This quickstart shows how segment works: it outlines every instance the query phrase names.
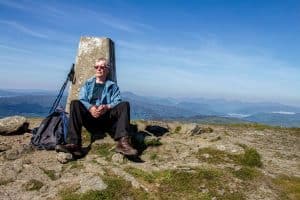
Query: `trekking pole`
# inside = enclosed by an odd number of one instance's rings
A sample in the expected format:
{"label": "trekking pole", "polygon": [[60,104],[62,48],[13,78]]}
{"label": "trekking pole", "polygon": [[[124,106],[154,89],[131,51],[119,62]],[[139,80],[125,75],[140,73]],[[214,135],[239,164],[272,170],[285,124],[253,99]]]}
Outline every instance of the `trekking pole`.
{"label": "trekking pole", "polygon": [[65,89],[67,85],[68,81],[71,81],[73,84],[75,80],[74,73],[75,75],[74,63],[73,63],[69,72],[66,79],[61,88],[58,95],[57,96],[49,112],[49,114],[55,111],[55,110],[59,104],[63,95]]}

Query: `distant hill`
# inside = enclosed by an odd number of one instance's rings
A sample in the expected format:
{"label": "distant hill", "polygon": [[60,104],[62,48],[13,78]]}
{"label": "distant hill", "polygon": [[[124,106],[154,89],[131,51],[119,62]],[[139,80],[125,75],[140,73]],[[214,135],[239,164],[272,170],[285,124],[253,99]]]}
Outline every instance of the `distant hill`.
{"label": "distant hill", "polygon": [[19,93],[11,91],[3,90],[0,89],[0,97],[2,97],[15,96],[19,94]]}
{"label": "distant hill", "polygon": [[[45,117],[48,113],[56,97],[57,96],[51,95],[22,95],[18,96],[2,97],[0,99],[0,117],[4,117],[12,115],[36,116]],[[66,97],[64,96],[61,101],[61,105],[65,105],[66,103]]]}
{"label": "distant hill", "polygon": [[[254,103],[217,99],[191,98],[181,99],[154,97],[149,97],[137,95],[131,92],[122,93],[123,100],[130,102],[131,108],[131,119],[143,119],[147,120],[156,119],[165,120],[179,120],[193,122],[218,123],[226,124],[227,123],[239,123],[256,122],[271,125],[294,127],[300,127],[300,108],[276,103],[269,103],[265,102],[261,103]],[[52,104],[56,97],[57,93],[50,91],[42,91],[36,90],[31,92],[26,90],[7,90],[0,90],[0,117],[10,116],[11,115],[38,116],[45,117],[48,113]],[[66,105],[66,96],[62,97],[61,105]]]}
{"label": "distant hill", "polygon": [[183,117],[175,118],[177,117],[171,118],[168,119],[177,121],[188,122],[210,124],[242,124],[251,123],[245,119],[241,119],[232,117],[212,116],[205,116],[198,115],[194,116],[188,117]]}
{"label": "distant hill", "polygon": [[290,114],[271,113],[257,113],[259,114],[255,114],[248,117],[246,117],[243,119],[253,122],[257,122],[266,124],[279,126],[296,127],[300,127],[300,113]]}

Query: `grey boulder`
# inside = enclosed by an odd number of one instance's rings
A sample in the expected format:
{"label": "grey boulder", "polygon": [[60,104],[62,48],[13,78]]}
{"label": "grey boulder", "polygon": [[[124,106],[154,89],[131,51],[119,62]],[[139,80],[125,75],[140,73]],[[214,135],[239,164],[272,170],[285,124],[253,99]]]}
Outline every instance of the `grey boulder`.
{"label": "grey boulder", "polygon": [[29,124],[24,116],[11,116],[9,117],[1,118],[0,121],[0,134],[3,135],[7,135],[22,134],[26,132],[28,128]]}

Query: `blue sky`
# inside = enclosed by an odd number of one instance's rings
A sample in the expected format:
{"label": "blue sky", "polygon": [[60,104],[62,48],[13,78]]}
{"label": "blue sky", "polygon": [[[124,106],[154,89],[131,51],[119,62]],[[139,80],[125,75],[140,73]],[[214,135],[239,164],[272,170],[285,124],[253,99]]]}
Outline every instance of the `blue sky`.
{"label": "blue sky", "polygon": [[132,0],[74,1],[28,1],[0,0],[0,88],[59,90],[71,65],[75,60],[80,36],[89,36],[110,37],[115,43],[116,47],[118,83],[122,91],[129,91],[142,95],[168,97],[190,97],[221,98],[248,101],[263,101],[278,102],[300,106],[300,1],[277,0],[239,1],[212,0],[202,1],[155,0],[147,1]]}

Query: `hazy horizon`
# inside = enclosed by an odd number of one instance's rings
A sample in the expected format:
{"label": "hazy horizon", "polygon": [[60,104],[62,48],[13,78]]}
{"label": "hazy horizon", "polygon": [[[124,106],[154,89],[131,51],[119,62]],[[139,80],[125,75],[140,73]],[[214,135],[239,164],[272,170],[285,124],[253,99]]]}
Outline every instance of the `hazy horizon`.
{"label": "hazy horizon", "polygon": [[300,107],[300,60],[299,56],[300,48],[300,2],[295,0],[283,1],[264,1],[254,0],[250,2],[240,1],[185,1],[181,0],[167,1],[108,0],[94,1],[46,1],[0,0],[0,87],[6,88],[59,90],[76,56],[79,40],[81,36],[109,37],[115,42],[118,83],[122,91],[131,91],[136,94],[147,96],[169,97],[218,98],[251,102],[273,102]]}
{"label": "hazy horizon", "polygon": [[[166,96],[161,96],[149,95],[132,91],[123,91],[122,89],[121,93],[132,93],[139,96],[151,98],[161,98],[172,99],[180,101],[182,101],[186,100],[186,101],[199,99],[214,100],[221,100],[233,102],[252,103],[276,103],[295,107],[300,108],[300,104],[287,103],[279,102],[281,101],[269,100],[257,100],[245,99],[231,98],[227,98],[215,96],[216,97],[210,96],[199,96],[191,97],[187,99],[186,96],[177,96],[177,97],[165,95]],[[54,95],[58,94],[60,87],[55,90],[38,89],[28,88],[24,89],[10,88],[0,88],[0,90],[14,91],[17,92],[43,92],[50,93]],[[68,91],[69,87],[67,87],[64,92],[64,96],[68,95]]]}

